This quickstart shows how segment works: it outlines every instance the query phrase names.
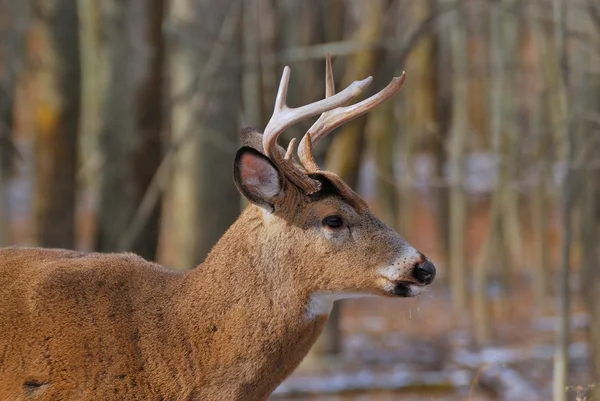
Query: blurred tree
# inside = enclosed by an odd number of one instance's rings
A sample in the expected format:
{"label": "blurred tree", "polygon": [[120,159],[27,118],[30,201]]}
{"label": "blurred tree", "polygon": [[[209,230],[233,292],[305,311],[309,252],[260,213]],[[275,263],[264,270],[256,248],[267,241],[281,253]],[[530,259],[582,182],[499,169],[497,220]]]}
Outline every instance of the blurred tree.
{"label": "blurred tree", "polygon": [[[449,141],[449,164],[451,168],[451,177],[449,195],[449,258],[450,280],[454,310],[461,317],[467,309],[468,297],[468,290],[466,268],[467,262],[465,236],[467,225],[467,200],[464,187],[466,158],[467,154],[467,141],[469,132],[468,99],[468,63],[466,30],[463,22],[464,16],[463,10],[454,11],[457,21],[450,29],[451,62],[453,78],[452,121],[451,137]],[[451,3],[455,0],[447,0]]]}
{"label": "blurred tree", "polygon": [[504,269],[505,255],[501,248],[501,208],[502,196],[506,183],[502,160],[502,124],[504,115],[503,111],[505,75],[504,56],[502,41],[502,15],[501,4],[497,3],[490,6],[489,31],[489,43],[490,77],[488,107],[489,122],[490,126],[488,130],[491,136],[493,155],[499,159],[491,205],[489,231],[474,268],[473,279],[474,292],[473,303],[473,322],[475,338],[479,345],[486,345],[491,336],[491,308],[488,297],[488,283],[489,265],[498,258],[497,263]]}
{"label": "blurred tree", "polygon": [[[519,64],[514,60],[518,54],[516,50],[517,41],[515,25],[515,16],[503,12],[501,7],[514,7],[513,0],[504,0],[504,3],[497,3],[490,6],[489,33],[490,85],[488,105],[489,129],[492,150],[497,162],[490,212],[489,231],[475,267],[474,276],[474,297],[473,301],[475,337],[480,344],[489,342],[492,332],[488,288],[488,267],[494,264],[503,279],[505,289],[510,288],[511,271],[510,267],[521,261],[520,252],[521,247],[520,230],[517,218],[518,209],[516,192],[510,189],[511,180],[517,179],[518,151],[516,108],[513,93],[517,82],[515,69],[510,67]],[[509,253],[511,248],[516,256],[511,264]],[[504,302],[499,302],[499,306],[504,310]]]}
{"label": "blurred tree", "polygon": [[[487,69],[489,58],[488,46],[489,42],[489,10],[497,2],[491,3],[463,2],[467,36],[469,83],[469,100],[468,107],[469,113],[470,135],[474,150],[482,148],[488,144],[489,135],[488,112],[487,92],[489,80],[493,77]],[[501,17],[511,13],[503,13]]]}
{"label": "blurred tree", "polygon": [[[240,197],[231,177],[232,161],[238,146],[240,102],[241,98],[241,46],[239,32],[241,25],[241,1],[229,0],[217,3],[207,0],[176,0],[170,3],[169,19],[173,35],[168,44],[171,94],[171,129],[173,145],[179,148],[173,165],[172,196],[168,204],[171,209],[172,229],[165,238],[173,255],[173,266],[182,269],[192,268],[204,259],[212,247],[238,216],[240,208]],[[202,69],[199,76],[197,71],[199,65]]]}
{"label": "blurred tree", "polygon": [[75,230],[75,215],[77,144],[80,104],[80,79],[79,34],[77,3],[70,0],[32,0],[32,20],[29,54],[29,65],[32,71],[35,88],[33,103],[35,119],[35,173],[36,181],[34,197],[34,211],[37,231],[35,240],[39,246],[51,247],[72,248],[74,244]]}
{"label": "blurred tree", "polygon": [[[319,0],[289,1],[289,0],[275,2],[278,22],[277,48],[282,50],[293,48],[306,47],[313,43],[320,43],[324,40],[317,27]],[[323,68],[314,68],[318,63],[305,60],[295,61],[283,63],[289,65],[293,72],[294,79],[290,80],[288,92],[288,104],[293,105],[303,104],[312,101],[314,95],[323,96],[322,91],[317,89],[323,88]],[[310,126],[310,122],[306,121],[298,124],[287,131],[297,132],[292,136],[298,137],[304,134]],[[279,76],[284,65],[279,65],[276,70]]]}
{"label": "blurred tree", "polygon": [[524,265],[523,237],[521,231],[519,212],[519,197],[520,191],[511,190],[510,184],[518,180],[519,167],[521,163],[520,152],[523,134],[518,119],[518,112],[519,102],[514,101],[518,95],[519,81],[519,34],[522,29],[520,24],[521,2],[513,0],[502,0],[502,7],[514,11],[502,14],[501,45],[506,55],[504,62],[506,66],[504,69],[506,90],[507,96],[502,97],[502,138],[501,143],[503,155],[500,160],[501,172],[504,176],[505,188],[502,192],[500,223],[502,227],[497,240],[496,248],[505,255],[505,264],[499,266],[501,273],[504,277],[505,288],[510,288],[512,277],[519,274]]}
{"label": "blurred tree", "polygon": [[259,22],[259,28],[254,28],[260,41],[259,50],[260,70],[259,75],[261,83],[261,97],[254,100],[261,105],[261,116],[264,124],[268,121],[272,114],[275,99],[282,71],[278,64],[275,56],[278,51],[277,45],[279,42],[279,30],[278,28],[280,24],[277,5],[272,0],[255,0],[258,2],[257,9],[257,18]]}
{"label": "blurred tree", "polygon": [[[398,218],[398,200],[397,187],[394,173],[395,151],[397,139],[397,124],[394,115],[394,106],[393,101],[388,101],[371,112],[368,118],[368,123],[367,127],[369,147],[371,150],[377,173],[376,178],[376,196],[378,208],[378,216],[383,222],[391,227],[397,228]],[[386,71],[388,77],[396,72],[389,68]]]}
{"label": "blurred tree", "polygon": [[320,7],[321,18],[320,25],[327,42],[334,42],[343,40],[344,36],[345,4],[345,0],[328,0],[324,1],[317,1],[317,3]]}
{"label": "blurred tree", "polygon": [[[597,383],[589,400],[600,400],[600,343],[600,303],[598,299],[600,288],[600,178],[597,165],[599,159],[597,150],[600,146],[600,132],[596,121],[590,119],[583,122],[583,136],[579,146],[580,159],[582,163],[581,201],[582,205],[580,209],[581,217],[582,255],[582,270],[583,294],[589,316],[588,336],[591,350],[592,382]],[[583,102],[584,106],[583,115],[587,116],[592,115],[600,109],[600,76],[599,69],[600,63],[596,57],[590,57],[589,70],[584,79],[586,89]],[[583,10],[583,14],[588,11],[593,23],[590,34],[595,35],[600,34],[600,4],[590,1],[588,10]]]}
{"label": "blurred tree", "polygon": [[[582,247],[582,267],[583,296],[588,310],[589,318],[588,337],[590,342],[593,382],[600,383],[600,303],[597,298],[600,288],[600,259],[599,255],[600,233],[600,175],[594,167],[594,162],[597,162],[597,152],[592,151],[600,146],[600,137],[595,123],[584,122],[582,136],[578,154],[583,156],[579,159],[582,163],[580,173],[581,177],[580,186],[582,193],[580,199],[581,203],[580,212]],[[600,106],[600,74],[595,72],[589,74],[585,80],[587,88],[585,98],[585,103],[588,110],[598,110]],[[596,390],[594,399],[600,399],[600,390]]]}
{"label": "blurred tree", "polygon": [[[432,66],[434,73],[431,84],[434,85],[436,106],[435,111],[435,120],[434,139],[431,143],[435,166],[435,178],[438,184],[434,191],[434,200],[436,212],[436,218],[439,234],[439,242],[445,258],[445,264],[448,265],[449,243],[449,189],[446,183],[446,168],[448,156],[447,147],[447,139],[450,133],[451,125],[452,101],[452,71],[448,66],[451,62],[451,51],[450,40],[447,30],[439,30],[435,33],[432,45]],[[437,13],[443,6],[446,0],[436,0],[432,10]],[[442,270],[439,277],[446,280],[447,274]]]}
{"label": "blurred tree", "polygon": [[548,105],[544,102],[543,81],[543,73],[548,69],[544,68],[543,49],[548,45],[544,29],[534,22],[535,15],[530,8],[527,18],[527,25],[523,34],[522,50],[523,66],[523,79],[522,92],[526,101],[523,108],[527,118],[525,122],[525,132],[530,132],[534,145],[534,161],[537,173],[531,200],[529,204],[532,220],[534,247],[533,261],[532,284],[534,296],[534,316],[539,317],[545,315],[549,308],[547,302],[549,283],[547,271],[550,265],[549,242],[549,221],[550,205],[548,193],[550,150],[552,143],[546,111]]}
{"label": "blurred tree", "polygon": [[247,0],[241,4],[244,9],[243,16],[243,52],[247,65],[243,69],[242,84],[243,106],[243,116],[242,126],[253,126],[259,129],[264,126],[262,116],[262,90],[260,74],[260,51],[261,47],[259,17],[261,2],[263,0]]}
{"label": "blurred tree", "polygon": [[555,48],[557,57],[556,64],[560,67],[555,77],[558,96],[558,108],[566,118],[554,126],[563,145],[564,168],[565,172],[562,185],[562,203],[560,207],[561,227],[561,242],[560,261],[558,274],[557,303],[558,323],[555,338],[555,350],[553,372],[553,401],[566,401],[566,387],[569,374],[570,308],[570,275],[572,228],[572,213],[574,198],[574,188],[572,180],[572,168],[574,152],[574,134],[570,129],[571,122],[569,98],[569,71],[567,46],[565,45],[567,25],[567,4],[565,0],[553,0],[553,13],[555,22],[554,31]]}
{"label": "blurred tree", "polygon": [[16,93],[16,88],[19,75],[23,72],[23,61],[27,22],[28,2],[0,1],[0,53],[0,246],[6,245],[10,242],[9,227],[10,219],[7,213],[5,201],[6,192],[5,187],[6,182],[11,173],[15,151],[13,139]]}
{"label": "blurred tree", "polygon": [[[401,150],[403,163],[403,174],[399,179],[401,187],[400,194],[400,210],[398,224],[399,231],[409,236],[413,226],[414,202],[414,197],[416,193],[413,188],[414,170],[415,163],[414,159],[417,154],[419,144],[427,141],[436,129],[435,124],[437,111],[435,78],[436,72],[434,54],[435,36],[427,35],[417,42],[407,58],[405,67],[408,72],[409,83],[404,90],[403,98],[410,100],[403,104],[406,111],[405,124],[403,130]],[[421,25],[433,12],[436,1],[430,0],[409,3],[410,7],[406,11],[410,16],[406,22],[415,26]]]}
{"label": "blurred tree", "polygon": [[[111,70],[114,61],[111,57],[114,51],[114,46],[111,42],[112,38],[117,35],[118,30],[116,26],[114,1],[77,0],[79,9],[81,68],[82,72],[81,105],[81,116],[79,142],[79,151],[80,169],[78,175],[78,183],[92,199],[98,199],[100,195],[100,186],[104,176],[102,172],[103,152],[99,142],[104,121],[102,114],[106,114],[103,102],[110,106],[105,100],[106,93],[110,86]],[[95,247],[96,238],[85,238],[89,243],[88,248]],[[89,210],[98,216],[98,202],[93,202],[94,210]],[[85,209],[93,205],[86,204]],[[92,223],[97,223],[97,219],[93,219]]]}
{"label": "blurred tree", "polygon": [[113,0],[112,5],[105,3],[111,14],[104,14],[105,23],[113,29],[108,30],[111,66],[109,84],[105,94],[100,146],[103,161],[99,216],[97,232],[97,249],[106,252],[121,250],[130,250],[150,260],[155,260],[159,234],[160,202],[156,204],[139,235],[127,244],[120,244],[121,237],[131,222],[158,167],[161,155],[161,132],[163,125],[162,111],[163,93],[163,71],[164,51],[162,31],[164,0],[146,0]]}

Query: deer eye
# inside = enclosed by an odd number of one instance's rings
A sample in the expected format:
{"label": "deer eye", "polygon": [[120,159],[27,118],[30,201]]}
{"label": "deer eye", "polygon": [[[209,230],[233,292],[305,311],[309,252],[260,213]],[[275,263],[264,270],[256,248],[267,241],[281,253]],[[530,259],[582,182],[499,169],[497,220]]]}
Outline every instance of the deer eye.
{"label": "deer eye", "polygon": [[331,228],[340,228],[343,224],[344,223],[343,218],[339,215],[332,215],[323,219],[323,224]]}

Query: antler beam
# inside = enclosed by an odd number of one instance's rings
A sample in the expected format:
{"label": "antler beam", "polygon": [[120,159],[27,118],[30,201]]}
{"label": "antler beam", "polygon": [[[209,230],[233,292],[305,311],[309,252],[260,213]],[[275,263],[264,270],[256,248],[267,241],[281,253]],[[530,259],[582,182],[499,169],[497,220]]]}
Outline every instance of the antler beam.
{"label": "antler beam", "polygon": [[[390,99],[398,93],[403,87],[405,80],[405,74],[403,71],[400,77],[394,77],[386,87],[374,95],[358,103],[344,107],[340,107],[324,112],[308,131],[301,141],[298,148],[298,155],[301,162],[308,171],[315,171],[320,170],[312,154],[312,147],[324,137],[336,128],[364,114]],[[326,62],[326,100],[335,97],[334,81],[330,57],[328,54]]]}
{"label": "antler beam", "polygon": [[316,102],[296,108],[291,108],[286,105],[286,100],[291,69],[285,66],[276,98],[273,114],[263,133],[263,146],[265,153],[280,169],[288,179],[308,194],[316,192],[320,189],[320,183],[312,179],[293,162],[282,157],[277,148],[277,139],[284,130],[302,120],[328,111],[339,107],[362,92],[372,82],[372,76],[360,81],[354,82],[341,92]]}

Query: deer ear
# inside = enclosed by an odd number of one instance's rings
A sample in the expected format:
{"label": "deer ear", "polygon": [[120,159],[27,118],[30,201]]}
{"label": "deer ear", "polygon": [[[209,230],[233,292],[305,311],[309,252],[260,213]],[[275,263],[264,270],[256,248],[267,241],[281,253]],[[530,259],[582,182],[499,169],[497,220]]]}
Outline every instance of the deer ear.
{"label": "deer ear", "polygon": [[234,180],[238,189],[250,202],[255,204],[272,212],[274,209],[274,201],[283,193],[283,180],[281,175],[270,159],[258,151],[248,146],[244,146],[237,151],[234,166]]}

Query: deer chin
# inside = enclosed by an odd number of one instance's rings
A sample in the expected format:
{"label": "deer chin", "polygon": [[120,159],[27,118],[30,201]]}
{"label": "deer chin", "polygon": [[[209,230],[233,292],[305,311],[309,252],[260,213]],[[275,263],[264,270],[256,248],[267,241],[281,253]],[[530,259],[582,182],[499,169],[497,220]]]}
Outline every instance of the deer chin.
{"label": "deer chin", "polygon": [[394,281],[386,279],[386,282],[384,286],[384,290],[389,294],[393,296],[404,297],[413,297],[418,295],[424,291],[424,285],[409,281]]}
{"label": "deer chin", "polygon": [[347,299],[371,297],[375,296],[374,294],[359,292],[315,292],[310,295],[307,311],[307,317],[311,320],[320,316],[329,315],[333,307],[333,303],[338,300]]}

